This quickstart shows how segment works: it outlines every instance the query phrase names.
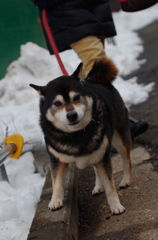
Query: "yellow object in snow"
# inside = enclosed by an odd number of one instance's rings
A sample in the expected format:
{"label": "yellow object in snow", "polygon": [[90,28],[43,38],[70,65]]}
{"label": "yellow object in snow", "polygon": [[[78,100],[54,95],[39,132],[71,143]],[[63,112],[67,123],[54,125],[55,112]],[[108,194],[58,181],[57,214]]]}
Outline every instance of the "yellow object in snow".
{"label": "yellow object in snow", "polygon": [[11,154],[9,157],[19,159],[21,155],[23,146],[24,145],[24,141],[23,137],[19,134],[13,134],[7,137],[3,140],[6,144],[10,144],[10,146],[13,145],[11,152],[10,150]]}

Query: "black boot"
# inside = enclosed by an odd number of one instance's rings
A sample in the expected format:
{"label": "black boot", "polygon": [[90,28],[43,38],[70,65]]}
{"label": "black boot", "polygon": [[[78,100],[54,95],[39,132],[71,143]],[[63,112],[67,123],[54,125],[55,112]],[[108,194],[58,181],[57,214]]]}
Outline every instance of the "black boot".
{"label": "black boot", "polygon": [[130,124],[131,134],[132,140],[136,137],[145,132],[146,132],[149,126],[149,124],[144,120],[143,119],[139,120],[134,119],[130,117],[129,116]]}

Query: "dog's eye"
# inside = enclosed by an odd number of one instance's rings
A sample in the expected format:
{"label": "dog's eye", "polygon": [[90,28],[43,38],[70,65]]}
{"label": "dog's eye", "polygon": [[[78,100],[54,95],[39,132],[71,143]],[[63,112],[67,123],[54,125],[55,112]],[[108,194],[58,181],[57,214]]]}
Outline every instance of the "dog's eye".
{"label": "dog's eye", "polygon": [[56,107],[59,107],[63,104],[58,100],[53,103]]}
{"label": "dog's eye", "polygon": [[79,101],[81,96],[78,94],[79,95],[75,95],[73,99],[74,102]]}

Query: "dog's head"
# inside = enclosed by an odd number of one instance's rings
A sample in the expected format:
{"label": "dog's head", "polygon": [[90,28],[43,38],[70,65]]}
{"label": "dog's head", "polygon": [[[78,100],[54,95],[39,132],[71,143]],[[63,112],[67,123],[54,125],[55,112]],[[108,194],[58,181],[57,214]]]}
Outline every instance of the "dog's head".
{"label": "dog's head", "polygon": [[92,118],[92,114],[93,98],[88,88],[81,83],[79,77],[81,67],[81,63],[74,73],[70,76],[62,76],[51,81],[45,86],[39,86],[31,84],[29,85],[39,92],[40,98],[40,105],[41,115],[45,117],[49,121],[57,128],[65,132],[72,132],[80,130],[85,128],[90,122]]}

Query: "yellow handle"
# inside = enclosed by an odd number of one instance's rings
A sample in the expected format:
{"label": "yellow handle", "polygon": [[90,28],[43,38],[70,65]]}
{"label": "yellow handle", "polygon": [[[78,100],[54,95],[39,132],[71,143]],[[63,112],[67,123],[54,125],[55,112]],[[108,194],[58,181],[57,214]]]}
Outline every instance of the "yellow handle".
{"label": "yellow handle", "polygon": [[19,159],[21,155],[23,146],[24,145],[24,141],[23,137],[19,134],[13,134],[7,137],[3,140],[6,144],[14,144],[16,147],[16,151],[9,156],[9,157]]}

